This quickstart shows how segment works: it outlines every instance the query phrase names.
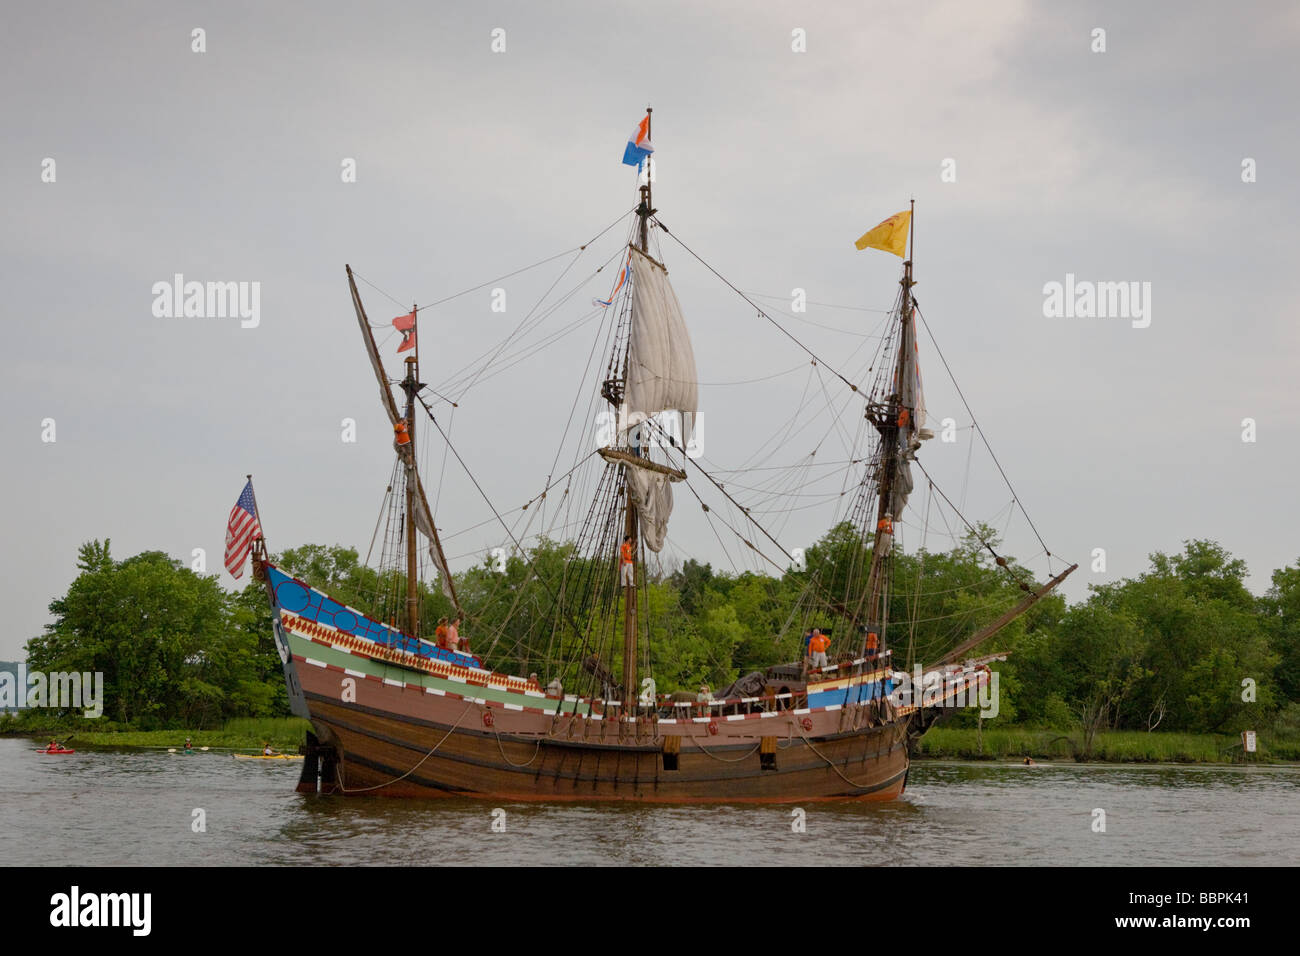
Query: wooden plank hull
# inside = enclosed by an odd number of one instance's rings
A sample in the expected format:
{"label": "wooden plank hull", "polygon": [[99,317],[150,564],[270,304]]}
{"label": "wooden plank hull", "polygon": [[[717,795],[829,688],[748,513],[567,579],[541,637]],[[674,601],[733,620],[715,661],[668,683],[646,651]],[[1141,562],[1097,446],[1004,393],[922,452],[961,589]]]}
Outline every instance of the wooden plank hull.
{"label": "wooden plank hull", "polygon": [[869,718],[866,708],[799,715],[792,712],[684,722],[640,721],[521,712],[381,681],[354,679],[345,701],[341,692],[347,674],[294,659],[319,741],[338,756],[332,773],[321,780],[321,790],[346,794],[406,797],[456,796],[500,800],[663,802],[667,803],[796,802],[855,799],[888,800],[901,795],[908,770],[907,727],[910,717],[868,727],[851,724]]}
{"label": "wooden plank hull", "polygon": [[[889,800],[902,793],[908,769],[908,729],[916,714],[878,699],[859,703],[856,685],[823,696],[844,702],[790,710],[773,701],[681,706],[670,716],[621,717],[615,704],[549,695],[525,679],[484,670],[476,658],[443,652],[405,636],[262,562],[256,566],[271,599],[275,639],[282,658],[292,711],[312,721],[318,745],[307,754],[299,791],[402,797],[460,796],[494,800],[797,803],[822,800]],[[849,681],[871,687],[882,675],[879,671]]]}

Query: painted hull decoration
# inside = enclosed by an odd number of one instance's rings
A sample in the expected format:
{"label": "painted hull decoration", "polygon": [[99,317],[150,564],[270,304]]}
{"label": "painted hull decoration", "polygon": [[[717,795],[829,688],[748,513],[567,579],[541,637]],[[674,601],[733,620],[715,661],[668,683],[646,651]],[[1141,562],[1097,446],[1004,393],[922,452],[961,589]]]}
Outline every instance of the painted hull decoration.
{"label": "painted hull decoration", "polygon": [[[437,425],[419,377],[418,308],[392,321],[402,336],[405,378],[387,375],[350,266],[347,271],[356,316],[394,435],[395,460],[378,580],[391,582],[371,613],[349,606],[276,566],[259,534],[252,544],[253,575],[265,588],[293,712],[311,722],[298,790],[331,794],[507,800],[713,803],[896,799],[904,790],[914,742],[934,720],[990,688],[992,657],[969,659],[965,655],[1057,586],[1072,566],[1039,588],[1018,582],[1029,596],[924,670],[925,696],[908,692],[914,677],[895,669],[890,633],[907,637],[909,622],[888,620],[893,526],[908,503],[916,452],[929,437],[919,369],[910,256],[871,387],[860,389],[783,329],[785,335],[847,387],[870,428],[872,447],[849,462],[856,492],[841,520],[853,528],[862,562],[847,593],[830,596],[812,575],[800,600],[806,658],[743,675],[724,692],[660,696],[639,681],[647,633],[640,611],[647,555],[663,548],[673,508],[673,483],[724,497],[748,523],[744,530],[722,526],[775,568],[790,567],[791,555],[692,454],[700,398],[694,353],[683,312],[664,265],[651,256],[650,229],[676,240],[657,217],[646,175],[611,297],[596,300],[609,353],[599,391],[612,424],[600,446],[583,461],[600,470],[589,518],[552,587],[521,550],[517,554],[556,603],[534,620],[548,621],[541,647],[567,648],[564,660],[530,646],[531,660],[544,657],[550,684],[492,669],[492,647],[480,658],[457,642],[457,629],[421,620],[420,568],[434,568],[442,599],[474,626],[474,608],[463,608],[419,474],[415,446],[420,409]],[[903,256],[911,211],[892,217],[858,242]],[[682,424],[670,441],[657,432],[665,415]]]}

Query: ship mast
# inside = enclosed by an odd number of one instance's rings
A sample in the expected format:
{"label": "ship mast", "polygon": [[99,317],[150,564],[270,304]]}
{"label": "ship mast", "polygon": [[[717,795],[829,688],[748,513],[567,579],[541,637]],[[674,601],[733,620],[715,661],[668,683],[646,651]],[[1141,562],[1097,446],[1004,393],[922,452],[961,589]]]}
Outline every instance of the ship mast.
{"label": "ship mast", "polygon": [[[637,593],[634,573],[632,586],[623,586],[625,600],[623,659],[622,703],[625,713],[634,710],[637,697]],[[646,159],[646,182],[640,186],[641,199],[636,211],[639,221],[639,249],[648,256],[648,219],[655,211],[652,207],[651,187],[652,155]],[[631,483],[626,474],[627,466],[624,464],[624,508],[625,512],[624,535],[635,541],[637,533],[637,515],[632,496]],[[647,107],[647,139],[651,139],[651,107]],[[638,442],[633,453],[639,456],[644,455],[642,443]],[[621,585],[623,572],[620,558],[619,572]]]}
{"label": "ship mast", "polygon": [[[883,406],[869,408],[867,415],[881,435],[880,472],[878,478],[878,502],[870,568],[866,589],[867,599],[865,619],[867,630],[876,633],[880,640],[879,651],[885,650],[885,637],[881,609],[885,561],[892,550],[892,527],[891,500],[898,467],[898,445],[900,430],[900,416],[903,410],[901,394],[907,362],[906,345],[910,340],[906,333],[908,325],[913,321],[911,291],[914,284],[912,277],[914,245],[914,200],[911,200],[909,230],[909,254],[904,263],[900,316],[899,347],[893,379],[894,387]],[[881,530],[890,526],[890,548],[881,548]],[[865,635],[858,648],[859,656],[866,653]]]}
{"label": "ship mast", "polygon": [[[406,590],[408,636],[419,640],[419,609],[416,528],[417,487],[410,479],[405,482]],[[409,442],[405,447],[405,454],[410,456],[411,464],[415,465],[415,399],[420,388],[418,366],[419,341],[418,332],[418,308],[413,304],[412,314],[415,318],[412,333],[415,337],[414,355],[405,358],[406,374],[402,386],[407,398],[405,413]]]}

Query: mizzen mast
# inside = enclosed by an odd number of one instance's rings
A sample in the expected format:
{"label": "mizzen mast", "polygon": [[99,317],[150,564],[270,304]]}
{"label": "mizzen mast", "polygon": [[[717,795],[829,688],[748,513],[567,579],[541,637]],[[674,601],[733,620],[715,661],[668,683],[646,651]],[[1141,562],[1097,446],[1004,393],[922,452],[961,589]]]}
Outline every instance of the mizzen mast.
{"label": "mizzen mast", "polygon": [[[876,633],[880,639],[879,650],[884,651],[884,616],[882,612],[882,595],[885,579],[885,562],[892,548],[894,512],[895,490],[899,479],[900,453],[899,442],[916,411],[904,405],[904,392],[910,371],[909,362],[915,362],[912,295],[914,239],[913,219],[914,203],[912,199],[909,209],[909,252],[904,262],[897,355],[894,369],[893,386],[885,402],[869,404],[866,416],[880,434],[880,467],[877,484],[878,500],[871,561],[865,593],[866,601],[864,620],[867,632]],[[864,637],[858,648],[859,654],[866,654],[868,640]]]}

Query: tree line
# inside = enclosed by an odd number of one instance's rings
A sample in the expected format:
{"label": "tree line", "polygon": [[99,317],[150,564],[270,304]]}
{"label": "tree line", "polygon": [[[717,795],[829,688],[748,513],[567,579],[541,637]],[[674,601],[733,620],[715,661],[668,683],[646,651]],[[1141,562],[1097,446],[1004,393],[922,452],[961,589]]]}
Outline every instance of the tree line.
{"label": "tree line", "polygon": [[[1246,565],[1212,540],[1189,540],[1179,554],[1154,553],[1142,575],[1090,588],[1088,597],[1070,606],[1059,594],[1046,597],[974,653],[1001,653],[999,723],[1081,730],[1089,736],[1106,729],[1231,733],[1275,721],[1300,727],[1300,563],[1275,571],[1268,592],[1256,597],[1245,587]],[[28,670],[104,672],[107,720],[126,728],[215,727],[228,718],[287,715],[287,700],[264,588],[255,582],[228,593],[217,576],[199,573],[158,550],[119,560],[98,539],[80,547],[77,579],[49,607],[55,620],[27,644]],[[804,565],[778,576],[724,573],[694,560],[650,573],[640,601],[649,669],[660,692],[724,685],[744,673],[800,658],[804,630],[822,626],[845,648],[853,642],[825,605],[858,589],[869,545],[847,525],[839,525],[808,550]],[[457,592],[469,615],[461,631],[488,666],[509,672],[576,679],[576,663],[589,647],[590,616],[601,611],[572,600],[563,609],[556,606],[561,580],[600,579],[601,566],[584,567],[572,544],[542,540],[529,553],[473,567],[456,576]],[[988,529],[979,529],[947,551],[895,552],[887,596],[891,624],[886,634],[898,667],[930,663],[1022,598],[1026,573],[1012,562],[1000,567],[990,550]],[[386,620],[399,615],[405,583],[400,574],[366,567],[351,547],[307,545],[273,556],[278,567],[344,602]],[[420,584],[424,630],[453,609],[440,590]],[[610,646],[612,670],[619,672],[621,647]],[[975,715],[963,713],[954,721],[973,724]]]}

